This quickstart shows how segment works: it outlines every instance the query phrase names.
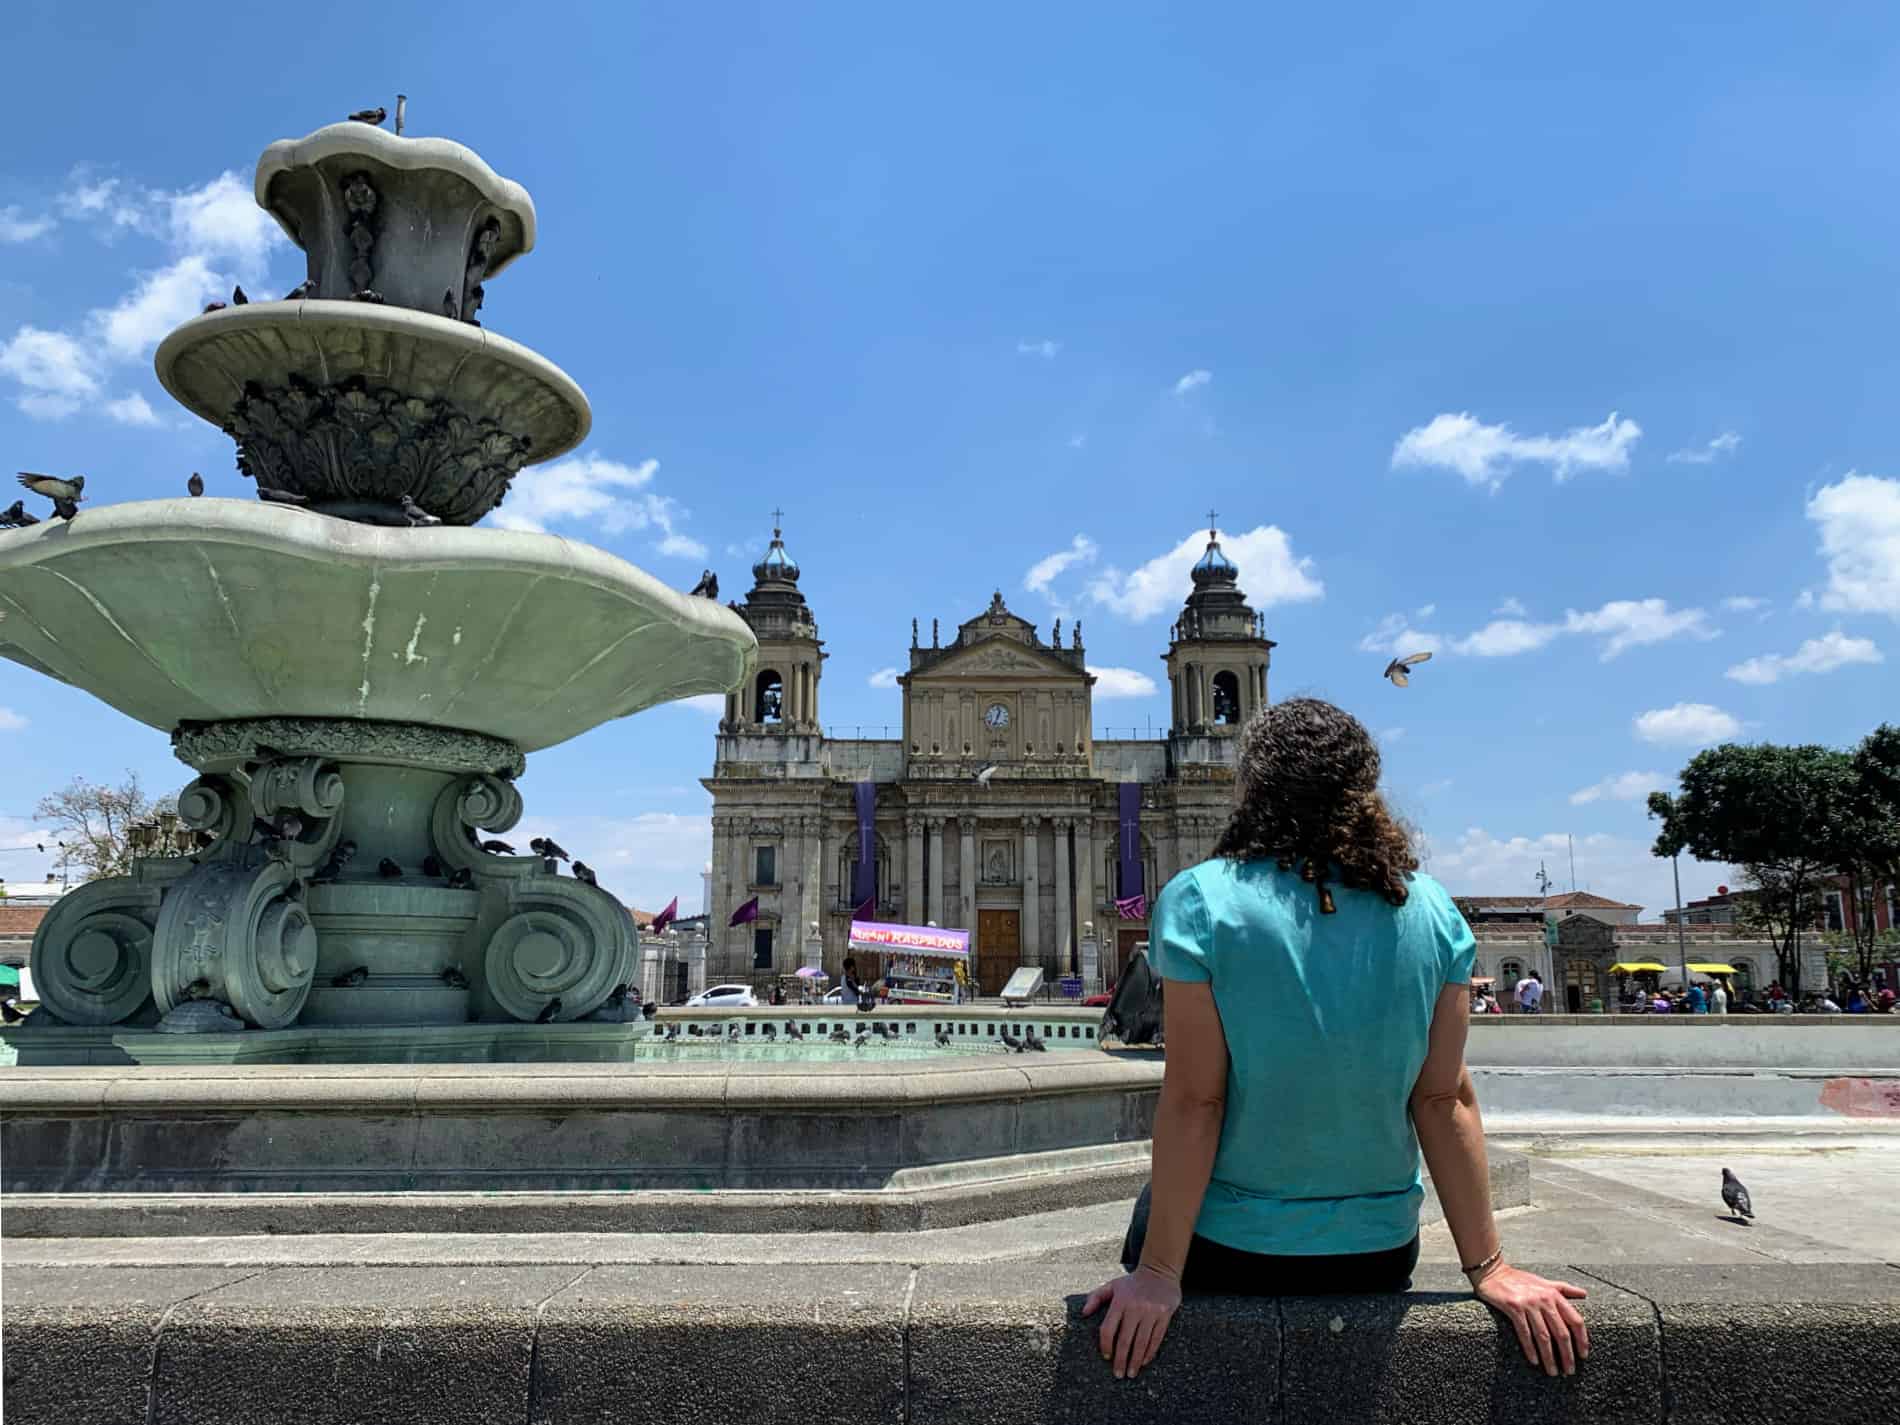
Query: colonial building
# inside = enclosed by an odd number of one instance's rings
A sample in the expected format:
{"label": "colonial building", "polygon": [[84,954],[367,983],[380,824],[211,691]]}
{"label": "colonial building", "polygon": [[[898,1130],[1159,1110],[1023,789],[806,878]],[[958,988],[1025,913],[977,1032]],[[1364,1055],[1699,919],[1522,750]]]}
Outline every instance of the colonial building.
{"label": "colonial building", "polygon": [[[1145,903],[1175,872],[1208,856],[1231,807],[1236,733],[1268,696],[1270,641],[1213,529],[1164,653],[1173,713],[1165,738],[1108,741],[1093,737],[1092,689],[1080,624],[1048,634],[1008,608],[1000,593],[945,640],[933,618],[927,643],[913,619],[907,671],[898,678],[903,736],[897,740],[827,738],[820,722],[824,646],[778,527],[745,599],[732,604],[759,637],[759,663],[751,682],[727,698],[707,787],[714,799],[709,978],[752,979],[790,972],[812,955],[838,975],[854,907],[872,898],[876,919],[969,929],[980,987],[994,994],[1018,966],[1040,966],[1050,977],[1075,972],[1084,931],[1093,926],[1102,949],[1102,974],[1113,974],[1146,933]],[[733,913],[757,899],[756,919],[729,926]],[[860,825],[870,827],[871,851],[861,860]],[[858,786],[874,789],[861,809]]]}

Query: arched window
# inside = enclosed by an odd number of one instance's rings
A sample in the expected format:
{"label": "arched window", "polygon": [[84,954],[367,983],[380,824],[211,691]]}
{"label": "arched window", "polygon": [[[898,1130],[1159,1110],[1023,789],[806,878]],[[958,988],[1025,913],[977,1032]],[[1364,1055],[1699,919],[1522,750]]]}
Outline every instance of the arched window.
{"label": "arched window", "polygon": [[1232,724],[1240,721],[1240,694],[1238,678],[1232,671],[1223,671],[1216,674],[1213,680],[1213,719],[1216,724]]}
{"label": "arched window", "polygon": [[784,684],[780,676],[774,669],[763,669],[757,675],[755,682],[754,710],[756,721],[763,723],[774,723],[782,720],[783,712]]}
{"label": "arched window", "polygon": [[1499,993],[1502,995],[1514,990],[1518,981],[1524,978],[1524,967],[1521,960],[1514,958],[1505,958],[1500,963],[1498,978]]}

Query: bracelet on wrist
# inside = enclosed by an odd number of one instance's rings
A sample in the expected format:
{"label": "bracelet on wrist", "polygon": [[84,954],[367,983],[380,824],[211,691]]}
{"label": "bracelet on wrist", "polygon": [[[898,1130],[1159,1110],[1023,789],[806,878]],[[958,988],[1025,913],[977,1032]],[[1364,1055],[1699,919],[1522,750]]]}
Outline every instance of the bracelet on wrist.
{"label": "bracelet on wrist", "polygon": [[1495,1266],[1500,1263],[1502,1256],[1502,1245],[1478,1263],[1460,1268],[1468,1277],[1472,1277],[1474,1287]]}

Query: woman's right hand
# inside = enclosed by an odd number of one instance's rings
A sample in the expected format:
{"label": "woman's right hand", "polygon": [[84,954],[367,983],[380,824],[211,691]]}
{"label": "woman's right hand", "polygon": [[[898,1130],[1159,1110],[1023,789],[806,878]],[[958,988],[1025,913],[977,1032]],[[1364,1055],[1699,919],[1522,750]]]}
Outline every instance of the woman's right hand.
{"label": "woman's right hand", "polygon": [[1588,1332],[1583,1318],[1572,1302],[1586,1299],[1587,1291],[1570,1283],[1550,1280],[1502,1263],[1473,1285],[1477,1297],[1511,1320],[1528,1361],[1550,1376],[1575,1374],[1577,1359],[1587,1359],[1589,1352]]}

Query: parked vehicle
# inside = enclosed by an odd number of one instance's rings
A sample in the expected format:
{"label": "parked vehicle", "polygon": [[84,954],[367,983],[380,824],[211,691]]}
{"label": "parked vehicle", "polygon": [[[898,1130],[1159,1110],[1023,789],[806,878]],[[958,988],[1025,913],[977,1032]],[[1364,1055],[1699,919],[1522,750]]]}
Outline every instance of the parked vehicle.
{"label": "parked vehicle", "polygon": [[686,1000],[686,1007],[723,1008],[740,1008],[757,1007],[758,1001],[750,985],[738,984],[728,984],[710,987]]}

